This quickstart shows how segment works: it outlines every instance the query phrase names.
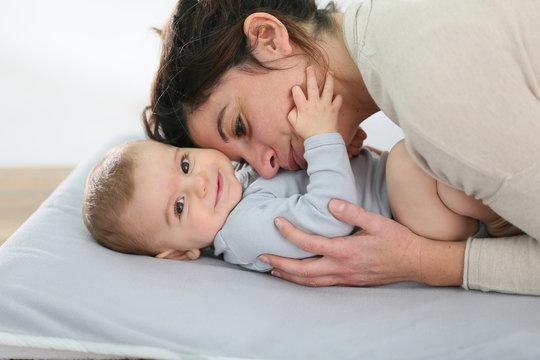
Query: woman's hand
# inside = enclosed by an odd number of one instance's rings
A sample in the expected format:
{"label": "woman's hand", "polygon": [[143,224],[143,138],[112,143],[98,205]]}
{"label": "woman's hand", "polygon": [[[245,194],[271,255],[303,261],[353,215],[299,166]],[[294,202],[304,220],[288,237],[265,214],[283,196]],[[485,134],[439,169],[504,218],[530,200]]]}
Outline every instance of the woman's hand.
{"label": "woman's hand", "polygon": [[339,219],[363,229],[349,236],[330,239],[320,236],[307,234],[297,229],[284,219],[278,219],[277,224],[284,237],[306,251],[323,256],[299,260],[264,254],[259,258],[273,267],[272,275],[301,284],[312,286],[342,285],[361,286],[381,285],[401,281],[411,281],[422,282],[434,285],[450,285],[457,286],[462,283],[463,257],[466,243],[444,242],[434,241],[418,236],[402,225],[392,220],[367,211],[353,204],[339,200],[332,200],[329,205],[333,214]]}
{"label": "woman's hand", "polygon": [[313,68],[311,66],[306,69],[307,87],[307,97],[299,86],[292,87],[292,95],[295,105],[288,115],[288,119],[297,134],[304,139],[319,134],[337,132],[338,126],[338,116],[342,103],[342,99],[340,95],[333,96],[334,86],[333,77],[331,73],[327,73],[323,90],[320,94]]}

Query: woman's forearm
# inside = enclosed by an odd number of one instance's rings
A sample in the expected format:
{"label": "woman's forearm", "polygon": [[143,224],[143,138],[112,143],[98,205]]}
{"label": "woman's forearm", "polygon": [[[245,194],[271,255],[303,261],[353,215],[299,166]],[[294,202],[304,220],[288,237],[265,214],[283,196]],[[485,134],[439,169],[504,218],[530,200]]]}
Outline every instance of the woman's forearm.
{"label": "woman's forearm", "polygon": [[420,269],[419,274],[420,278],[413,280],[435,286],[461,286],[463,280],[464,258],[466,242],[462,241],[457,242],[443,241],[439,241],[424,239],[421,243],[420,249],[419,262]]}

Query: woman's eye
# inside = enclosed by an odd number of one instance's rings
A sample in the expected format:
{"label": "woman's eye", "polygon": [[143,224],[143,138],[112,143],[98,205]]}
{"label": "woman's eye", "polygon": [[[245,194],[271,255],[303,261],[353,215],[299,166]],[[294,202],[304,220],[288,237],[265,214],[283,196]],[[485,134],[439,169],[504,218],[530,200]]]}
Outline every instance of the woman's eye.
{"label": "woman's eye", "polygon": [[246,129],[246,128],[242,119],[240,116],[238,116],[235,123],[234,131],[236,136],[238,137],[245,136],[247,132]]}
{"label": "woman's eye", "polygon": [[182,170],[186,175],[189,171],[189,166],[190,168],[189,161],[187,158],[183,158],[181,164],[181,168]]}
{"label": "woman's eye", "polygon": [[177,216],[180,216],[182,213],[184,205],[184,198],[180,198],[182,199],[177,200],[175,206],[175,211]]}

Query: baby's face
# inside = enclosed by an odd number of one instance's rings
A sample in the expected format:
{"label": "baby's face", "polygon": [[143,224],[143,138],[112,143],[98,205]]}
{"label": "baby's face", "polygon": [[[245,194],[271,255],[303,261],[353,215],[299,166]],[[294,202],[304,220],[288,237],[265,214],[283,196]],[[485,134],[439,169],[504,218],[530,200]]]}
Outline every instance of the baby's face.
{"label": "baby's face", "polygon": [[242,193],[241,185],[235,176],[231,161],[221,152],[209,149],[178,148],[153,141],[140,141],[138,145],[137,160],[133,175],[135,188],[132,200],[121,217],[128,230],[140,233],[148,242],[150,248],[157,253],[172,250],[188,250],[199,249],[211,245],[215,236],[224,224],[229,214],[241,199]]}

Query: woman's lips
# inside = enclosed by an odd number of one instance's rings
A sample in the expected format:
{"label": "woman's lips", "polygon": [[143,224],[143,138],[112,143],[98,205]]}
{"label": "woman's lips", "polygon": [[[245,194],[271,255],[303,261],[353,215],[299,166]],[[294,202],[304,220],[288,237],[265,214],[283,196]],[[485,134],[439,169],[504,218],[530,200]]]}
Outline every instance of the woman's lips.
{"label": "woman's lips", "polygon": [[216,195],[215,206],[217,206],[217,205],[220,200],[222,194],[223,188],[223,179],[221,173],[218,172],[217,183],[217,190]]}
{"label": "woman's lips", "polygon": [[307,169],[307,163],[304,158],[300,156],[295,152],[293,147],[291,143],[291,146],[289,156],[289,164],[290,170]]}
{"label": "woman's lips", "polygon": [[288,170],[290,170],[294,171],[299,169],[299,167],[294,158],[295,157],[294,152],[294,150],[291,143],[288,160]]}

